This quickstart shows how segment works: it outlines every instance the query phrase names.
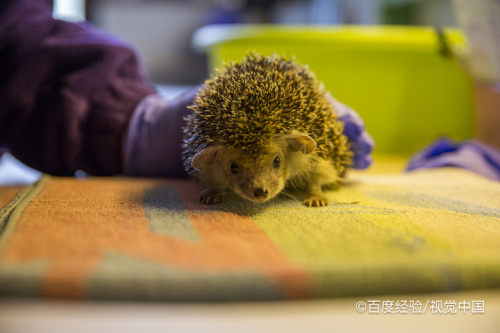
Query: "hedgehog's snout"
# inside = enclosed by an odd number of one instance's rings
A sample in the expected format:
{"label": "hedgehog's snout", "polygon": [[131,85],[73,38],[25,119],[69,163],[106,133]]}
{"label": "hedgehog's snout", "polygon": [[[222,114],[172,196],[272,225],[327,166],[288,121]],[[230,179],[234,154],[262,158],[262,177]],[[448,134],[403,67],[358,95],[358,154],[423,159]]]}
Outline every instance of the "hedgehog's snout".
{"label": "hedgehog's snout", "polygon": [[[249,184],[248,182],[244,182],[237,185],[235,192],[239,194],[243,197],[247,199],[257,203],[261,203],[266,201],[272,198],[273,189],[266,185],[261,182],[257,183]],[[271,184],[266,184],[269,185]]]}
{"label": "hedgehog's snout", "polygon": [[254,190],[254,197],[257,199],[266,199],[269,193],[269,191],[267,189],[263,188],[258,188]]}
{"label": "hedgehog's snout", "polygon": [[234,191],[242,197],[246,199],[250,200],[256,203],[262,203],[267,201],[271,199],[278,194],[281,190],[280,185],[270,179],[269,175],[266,175],[258,179],[254,179],[255,175],[251,175],[249,178],[254,178],[252,179],[244,178],[237,181],[234,185]]}

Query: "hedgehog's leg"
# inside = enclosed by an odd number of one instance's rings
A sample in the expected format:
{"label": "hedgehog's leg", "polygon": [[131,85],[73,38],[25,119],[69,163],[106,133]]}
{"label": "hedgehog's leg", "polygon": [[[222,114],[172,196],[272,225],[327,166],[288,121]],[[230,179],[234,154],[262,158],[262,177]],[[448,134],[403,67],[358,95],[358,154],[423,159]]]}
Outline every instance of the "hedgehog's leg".
{"label": "hedgehog's leg", "polygon": [[318,207],[327,206],[328,204],[328,199],[323,196],[323,194],[321,186],[318,182],[312,181],[308,183],[307,189],[310,197],[305,200],[304,201],[304,205],[308,206],[309,207]]}
{"label": "hedgehog's leg", "polygon": [[201,194],[199,199],[200,203],[208,205],[215,204],[223,203],[225,201],[225,197],[223,192],[219,187],[218,189],[214,188],[210,188],[206,190],[205,190],[203,194]]}

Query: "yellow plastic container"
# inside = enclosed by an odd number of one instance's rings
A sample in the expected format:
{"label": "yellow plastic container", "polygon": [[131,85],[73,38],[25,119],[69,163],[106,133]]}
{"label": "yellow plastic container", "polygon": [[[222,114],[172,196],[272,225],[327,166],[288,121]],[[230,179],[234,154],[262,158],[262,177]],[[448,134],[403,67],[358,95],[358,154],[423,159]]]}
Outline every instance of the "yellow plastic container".
{"label": "yellow plastic container", "polygon": [[441,39],[435,29],[423,27],[352,26],[332,27],[229,25],[204,27],[196,32],[193,38],[193,45],[200,50],[208,52],[210,68],[221,68],[224,61],[242,59],[248,51],[256,51],[262,54],[282,53],[289,57],[294,56],[302,64],[308,65],[317,77],[336,98],[355,109],[364,119],[368,132],[375,138],[376,152],[409,154],[421,148],[440,136],[448,136],[454,139],[466,139],[473,136],[473,102],[470,78],[454,62],[448,51],[465,43],[463,35],[458,30],[446,29]]}

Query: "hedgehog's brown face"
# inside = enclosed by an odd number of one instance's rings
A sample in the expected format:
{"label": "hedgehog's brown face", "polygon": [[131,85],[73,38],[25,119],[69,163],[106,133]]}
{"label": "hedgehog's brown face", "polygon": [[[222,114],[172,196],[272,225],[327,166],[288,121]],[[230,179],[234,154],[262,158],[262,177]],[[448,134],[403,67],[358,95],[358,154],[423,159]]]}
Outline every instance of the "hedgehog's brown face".
{"label": "hedgehog's brown face", "polygon": [[[310,137],[294,132],[289,134],[277,135],[269,139],[266,145],[256,149],[256,153],[250,154],[241,149],[215,145],[207,148],[194,157],[192,162],[193,166],[202,173],[202,178],[207,185],[211,186],[228,188],[243,198],[257,203],[261,203],[272,199],[283,190],[293,170],[294,161],[289,157],[294,151],[303,150],[306,155],[305,144],[310,146],[306,149],[314,150],[315,143]],[[304,142],[308,140],[313,142]]]}
{"label": "hedgehog's brown face", "polygon": [[221,167],[224,171],[227,187],[243,198],[259,203],[267,201],[279,194],[285,186],[289,171],[288,172],[287,160],[284,151],[277,145],[270,145],[261,148],[257,154],[249,156],[243,152],[233,149],[223,158]]}

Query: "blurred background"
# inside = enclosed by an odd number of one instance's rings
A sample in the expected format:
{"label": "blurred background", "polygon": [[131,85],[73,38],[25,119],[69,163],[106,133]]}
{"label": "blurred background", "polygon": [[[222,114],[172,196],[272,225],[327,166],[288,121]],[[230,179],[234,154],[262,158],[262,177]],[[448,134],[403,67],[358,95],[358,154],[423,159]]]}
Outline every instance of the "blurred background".
{"label": "blurred background", "polygon": [[349,24],[364,25],[386,24],[399,25],[457,26],[451,0],[54,0],[54,16],[63,19],[73,21],[87,20],[133,44],[137,49],[153,82],[161,84],[195,85],[205,81],[208,72],[206,55],[195,52],[191,46],[192,34],[200,27],[211,24],[235,24],[239,23],[252,24],[333,25]]}
{"label": "blurred background", "polygon": [[[169,100],[190,87],[203,83],[216,66],[220,66],[224,55],[207,47],[196,50],[193,40],[196,31],[205,26],[216,25],[227,27],[240,24],[293,26],[308,27],[337,27],[349,25],[372,26],[387,25],[449,27],[457,26],[453,2],[463,0],[45,0],[53,3],[53,17],[67,21],[78,22],[87,20],[96,26],[130,43],[137,51],[150,78],[156,85],[160,94]],[[463,114],[469,111],[467,96],[451,103],[436,86],[442,86],[439,80],[427,80],[427,73],[432,73],[435,67],[420,59],[407,58],[400,60],[399,53],[394,53],[396,57],[388,58],[384,52],[343,53],[336,56],[320,56],[306,44],[313,34],[306,33],[297,43],[292,31],[290,45],[302,63],[312,65],[310,69],[321,68],[316,73],[337,98],[351,106],[364,118],[369,132],[373,135],[377,143],[376,152],[403,152],[407,155],[429,142],[429,136],[420,135],[422,122],[428,127],[426,117],[416,118],[405,106],[412,105],[413,109],[422,109],[432,94],[439,105],[447,105],[448,112],[457,115],[456,104],[465,104],[461,109]],[[25,166],[8,154],[4,154],[0,162],[0,184],[29,184],[40,177],[40,173]],[[470,118],[467,114],[460,117],[452,116],[462,122],[457,127],[461,138],[470,136]],[[395,90],[410,92],[415,85],[428,87],[417,94],[407,94],[395,93],[393,87],[395,83],[406,88]],[[449,122],[445,113],[442,120],[432,122],[439,127],[430,134],[450,134],[443,131],[442,124]],[[340,88],[334,85],[340,71],[344,72]],[[442,62],[437,56],[437,47],[431,53],[433,63]],[[327,62],[326,68],[313,64],[318,61]],[[422,73],[418,82],[412,77],[415,72]],[[401,104],[405,109],[405,117],[398,114]],[[431,32],[430,44],[435,43],[435,33]],[[205,33],[201,39],[201,43],[209,41]],[[414,124],[412,132],[403,124]],[[411,146],[402,146],[403,142],[412,142]],[[389,67],[393,69],[392,74],[385,71]],[[428,113],[434,115],[435,111],[429,108]],[[281,44],[271,40],[269,45]],[[256,44],[261,39],[257,33]],[[365,43],[363,37],[358,43]],[[453,89],[449,94],[457,94]]]}
{"label": "blurred background", "polygon": [[[241,60],[247,51],[255,50],[263,54],[278,53],[297,57],[299,63],[308,65],[334,97],[353,108],[360,114],[376,143],[374,154],[392,154],[407,158],[422,148],[443,137],[458,140],[477,138],[483,142],[500,148],[500,50],[496,41],[500,40],[500,2],[496,0],[199,0],[45,0],[53,3],[53,17],[74,22],[87,21],[131,44],[137,51],[150,78],[164,97],[170,99],[189,88],[203,83],[224,60]],[[14,164],[6,161],[6,154],[0,162],[0,171]]]}

